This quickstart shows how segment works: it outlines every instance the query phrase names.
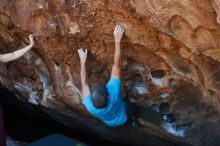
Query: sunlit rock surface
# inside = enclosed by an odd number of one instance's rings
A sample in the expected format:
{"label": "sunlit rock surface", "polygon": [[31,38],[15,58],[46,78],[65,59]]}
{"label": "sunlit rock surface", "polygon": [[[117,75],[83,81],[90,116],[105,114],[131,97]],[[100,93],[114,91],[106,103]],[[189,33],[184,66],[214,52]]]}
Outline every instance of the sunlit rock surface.
{"label": "sunlit rock surface", "polygon": [[[77,112],[72,118],[81,115],[94,125],[87,128],[104,138],[114,141],[127,142],[131,141],[135,144],[146,143],[150,135],[177,142],[185,142],[196,145],[213,146],[218,146],[220,142],[219,126],[220,98],[220,26],[220,1],[214,0],[108,0],[0,0],[0,53],[11,52],[28,44],[27,36],[31,33],[37,34],[37,43],[33,51],[25,55],[22,59],[6,64],[1,64],[0,77],[2,84],[18,95],[19,99],[25,103],[30,102],[39,106],[43,106],[53,109],[59,113],[70,115]],[[109,78],[113,61],[114,43],[112,32],[115,24],[122,24],[126,29],[125,36],[123,40],[123,57],[122,78],[123,82],[122,89],[124,98],[137,102],[144,103],[149,106],[160,108],[163,103],[167,103],[167,111],[175,116],[175,121],[172,128],[168,123],[161,126],[152,125],[142,119],[139,119],[144,126],[137,130],[132,129],[128,135],[125,131],[117,135],[118,132],[101,130],[104,126],[100,121],[90,116],[81,103],[81,98],[79,71],[79,61],[77,53],[77,48],[85,47],[89,48],[89,55],[87,64],[89,83],[94,81],[107,82]],[[160,78],[153,77],[151,71],[161,70],[165,72],[164,76]],[[47,113],[58,121],[67,125],[66,120],[54,113]]]}

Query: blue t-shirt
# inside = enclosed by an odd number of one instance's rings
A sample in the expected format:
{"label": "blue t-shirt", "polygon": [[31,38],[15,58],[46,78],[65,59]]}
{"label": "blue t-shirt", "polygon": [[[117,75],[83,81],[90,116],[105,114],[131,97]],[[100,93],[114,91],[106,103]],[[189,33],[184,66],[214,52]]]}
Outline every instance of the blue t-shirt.
{"label": "blue t-shirt", "polygon": [[101,109],[97,109],[92,103],[90,94],[85,97],[82,102],[85,106],[88,111],[94,116],[100,119],[105,123],[110,126],[118,126],[126,122],[127,120],[126,108],[127,108],[126,104],[122,98],[121,93],[121,80],[118,79],[112,76],[111,77],[109,81],[106,86],[109,95],[108,98],[108,103],[106,107]]}

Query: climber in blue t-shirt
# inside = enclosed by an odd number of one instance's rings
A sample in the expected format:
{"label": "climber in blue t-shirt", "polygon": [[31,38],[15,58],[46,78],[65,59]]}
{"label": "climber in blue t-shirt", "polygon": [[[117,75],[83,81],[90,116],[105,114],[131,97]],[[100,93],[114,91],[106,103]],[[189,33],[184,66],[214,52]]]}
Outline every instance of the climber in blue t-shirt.
{"label": "climber in blue t-shirt", "polygon": [[106,124],[109,126],[117,126],[121,125],[127,121],[126,106],[126,104],[123,99],[121,95],[121,82],[120,78],[121,70],[120,72],[121,64],[121,48],[120,46],[123,35],[125,29],[121,26],[120,25],[116,25],[114,31],[115,46],[114,63],[111,74],[111,77],[107,85],[96,83],[92,84],[91,89],[89,88],[86,77],[86,68],[87,50],[79,49],[78,52],[80,58],[81,68],[80,77],[81,75],[82,93],[82,102],[88,111],[90,113],[94,116],[100,119]]}

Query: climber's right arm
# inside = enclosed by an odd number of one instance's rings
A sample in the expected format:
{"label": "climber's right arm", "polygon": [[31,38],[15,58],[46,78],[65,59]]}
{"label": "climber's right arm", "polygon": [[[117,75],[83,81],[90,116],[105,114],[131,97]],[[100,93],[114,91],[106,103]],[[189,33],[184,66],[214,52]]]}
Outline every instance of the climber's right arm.
{"label": "climber's right arm", "polygon": [[114,32],[115,46],[114,62],[114,64],[112,70],[112,76],[117,77],[115,78],[120,79],[121,69],[121,42],[123,35],[125,29],[121,26],[120,25],[116,25],[115,28]]}

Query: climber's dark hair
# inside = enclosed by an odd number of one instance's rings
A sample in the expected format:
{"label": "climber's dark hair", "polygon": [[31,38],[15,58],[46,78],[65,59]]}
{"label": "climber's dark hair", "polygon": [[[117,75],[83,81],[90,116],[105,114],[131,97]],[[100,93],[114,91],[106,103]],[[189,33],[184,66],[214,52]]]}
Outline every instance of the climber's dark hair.
{"label": "climber's dark hair", "polygon": [[105,108],[107,106],[108,102],[108,93],[104,84],[98,83],[93,83],[91,87],[91,99],[94,106],[98,109]]}

